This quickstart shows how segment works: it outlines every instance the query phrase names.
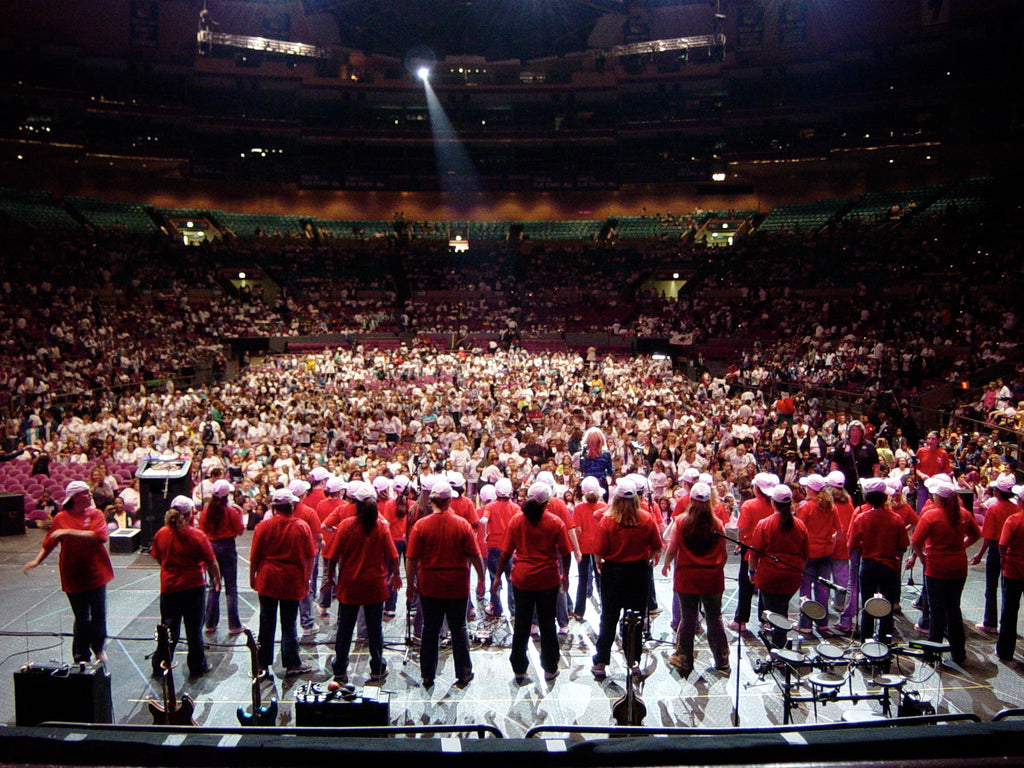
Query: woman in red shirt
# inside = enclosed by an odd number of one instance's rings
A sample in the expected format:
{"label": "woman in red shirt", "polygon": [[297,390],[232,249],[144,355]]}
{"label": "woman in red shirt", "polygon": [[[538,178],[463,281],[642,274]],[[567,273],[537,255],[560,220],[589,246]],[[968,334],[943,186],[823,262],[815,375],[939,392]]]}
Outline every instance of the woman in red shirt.
{"label": "woman in red shirt", "polygon": [[293,509],[298,500],[288,488],[273,490],[271,497],[273,516],[260,522],[254,532],[250,555],[250,586],[258,594],[260,602],[259,661],[264,670],[273,664],[277,618],[279,608],[282,635],[281,652],[286,677],[312,672],[312,666],[303,664],[300,658],[296,622],[300,600],[306,595],[311,567],[316,548],[311,531],[306,523],[293,517]]}
{"label": "woman in red shirt", "polygon": [[161,564],[160,597],[160,609],[161,623],[169,628],[171,641],[168,659],[157,653],[152,656],[153,676],[163,675],[163,663],[171,664],[183,620],[188,644],[187,663],[191,676],[201,676],[212,669],[206,658],[201,633],[206,582],[205,572],[209,572],[212,594],[217,597],[221,584],[221,576],[214,549],[204,533],[192,525],[194,520],[194,503],[187,496],[176,496],[171,503],[171,508],[165,515],[165,525],[154,534],[150,555]]}
{"label": "woman in red shirt", "polygon": [[[226,480],[221,479],[213,483],[210,500],[201,512],[198,525],[209,541],[216,557],[226,601],[229,634],[236,635],[243,631],[238,608],[237,581],[237,561],[236,539],[245,530],[241,510],[229,502],[235,487]],[[207,597],[205,624],[207,633],[215,632],[219,622],[220,600],[220,588],[212,587]]]}
{"label": "woman in red shirt", "polygon": [[986,577],[984,610],[982,622],[975,625],[977,630],[990,634],[998,634],[998,596],[1001,570],[999,544],[1002,529],[1008,517],[1018,512],[1019,508],[1014,502],[1013,488],[1015,484],[1015,477],[1011,474],[1004,474],[988,487],[993,496],[993,503],[987,507],[981,530],[983,542],[970,564],[979,564],[987,552],[985,573]]}
{"label": "woman in red shirt", "polygon": [[677,633],[675,651],[668,661],[685,676],[693,670],[694,640],[701,604],[707,621],[709,645],[715,660],[715,668],[726,674],[730,672],[728,643],[721,617],[721,606],[724,589],[724,569],[727,558],[727,549],[723,524],[712,514],[712,489],[707,483],[698,482],[691,488],[689,508],[676,520],[665,555],[662,574],[668,575],[670,562],[674,560],[675,566],[673,586],[681,607],[681,619]]}
{"label": "woman in red shirt", "polygon": [[929,641],[940,642],[948,634],[952,660],[961,665],[966,659],[965,637],[960,602],[967,575],[967,562],[966,549],[980,537],[981,533],[972,514],[961,508],[953,484],[943,479],[932,479],[927,483],[934,505],[925,508],[911,539],[916,554],[923,559],[925,567],[925,586],[930,610]]}
{"label": "woman in red shirt", "polygon": [[598,517],[608,506],[601,501],[604,491],[596,477],[584,477],[579,488],[585,500],[575,505],[573,512],[573,519],[578,531],[578,538],[581,554],[581,558],[578,564],[578,584],[573,617],[583,622],[588,599],[592,597],[591,574],[600,591],[600,578],[594,567],[594,551],[596,531],[598,524]]}
{"label": "woman in red shirt", "polygon": [[327,561],[338,561],[337,596],[339,604],[339,613],[333,672],[335,681],[348,682],[348,660],[352,635],[360,608],[364,611],[370,658],[370,682],[378,682],[386,676],[387,666],[383,659],[382,619],[384,604],[389,595],[389,572],[391,589],[396,592],[403,586],[398,567],[399,557],[386,520],[379,515],[375,488],[364,481],[350,484],[348,492],[356,504],[356,514],[340,523],[329,547],[325,551],[324,556]]}
{"label": "woman in red shirt", "polygon": [[[1003,578],[1002,611],[996,648],[998,658],[1005,662],[1013,661],[1018,635],[1018,615],[1021,598],[1024,593],[1024,512],[1019,511],[1007,518],[1003,526],[999,542]],[[1012,489],[1019,504],[1024,487],[1017,485]]]}
{"label": "woman in red shirt", "polygon": [[[841,534],[842,525],[825,478],[818,474],[811,474],[798,481],[806,489],[807,497],[797,510],[796,517],[806,525],[809,541],[809,553],[800,588],[801,598],[814,599],[823,606],[828,607],[829,592],[827,587],[818,579],[829,579],[832,574],[832,559],[836,537]],[[812,633],[812,621],[801,613],[799,621],[799,632]],[[827,612],[825,617],[817,622],[819,632],[824,636],[830,635]]]}
{"label": "woman in red shirt", "polygon": [[[792,510],[792,492],[786,484],[779,484],[770,491],[774,513],[757,524],[751,537],[750,566],[752,581],[759,591],[761,609],[774,612],[788,617],[789,603],[799,587],[802,579],[802,572],[809,553],[809,540],[805,524],[794,517]],[[786,640],[786,630],[775,627],[772,631],[772,646],[779,648],[784,647]],[[761,551],[772,557],[761,556]]]}
{"label": "woman in red shirt", "polygon": [[657,523],[653,516],[641,510],[638,489],[632,481],[622,478],[616,484],[610,510],[601,517],[595,539],[595,555],[602,578],[601,585],[602,607],[599,634],[593,659],[592,674],[598,679],[604,679],[621,612],[627,610],[643,613],[647,603],[651,565],[659,561],[662,542]]}
{"label": "woman in red shirt", "polygon": [[106,584],[113,579],[112,565],[105,546],[108,539],[108,532],[104,514],[93,506],[89,485],[82,481],[72,481],[67,486],[61,511],[55,516],[36,557],[24,566],[25,573],[39,565],[60,544],[59,567],[62,590],[66,593],[74,615],[73,640],[72,650],[74,662],[89,662],[94,654],[98,663],[106,663],[106,655],[103,649],[106,637]]}
{"label": "woman in red shirt", "polygon": [[[555,623],[559,584],[568,589],[568,574],[561,570],[561,556],[572,551],[564,522],[544,509],[551,497],[551,488],[545,482],[535,482],[530,486],[522,510],[510,520],[503,535],[497,573],[502,573],[506,564],[515,555],[511,576],[517,609],[510,660],[517,683],[525,682],[528,665],[527,650],[535,609],[541,638],[541,664],[547,681],[552,681],[558,674],[559,646]],[[492,579],[492,591],[496,591],[499,582]]]}

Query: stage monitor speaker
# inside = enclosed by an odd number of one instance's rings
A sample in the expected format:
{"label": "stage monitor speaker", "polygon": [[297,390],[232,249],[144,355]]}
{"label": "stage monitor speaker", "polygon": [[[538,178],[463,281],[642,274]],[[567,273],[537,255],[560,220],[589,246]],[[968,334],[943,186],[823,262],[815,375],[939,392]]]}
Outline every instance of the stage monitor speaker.
{"label": "stage monitor speaker", "polygon": [[113,723],[110,676],[103,668],[80,664],[71,666],[27,666],[14,673],[15,712],[16,726],[29,727],[45,722]]}
{"label": "stage monitor speaker", "polygon": [[378,687],[367,686],[362,689],[361,694],[350,699],[328,692],[325,683],[307,683],[296,693],[295,708],[295,722],[297,727],[339,727],[386,726],[390,724],[389,707],[389,694]]}
{"label": "stage monitor speaker", "polygon": [[23,535],[27,532],[25,526],[24,494],[20,493],[0,493],[0,536]]}

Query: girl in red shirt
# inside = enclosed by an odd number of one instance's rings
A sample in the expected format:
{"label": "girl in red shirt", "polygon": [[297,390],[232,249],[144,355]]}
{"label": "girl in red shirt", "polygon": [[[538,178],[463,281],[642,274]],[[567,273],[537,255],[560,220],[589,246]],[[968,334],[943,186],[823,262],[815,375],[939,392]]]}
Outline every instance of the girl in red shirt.
{"label": "girl in red shirt", "polygon": [[370,682],[379,682],[386,676],[387,666],[383,659],[382,621],[384,604],[389,595],[389,587],[396,592],[401,588],[402,582],[398,567],[398,555],[387,521],[379,515],[375,490],[370,484],[360,482],[349,488],[349,493],[356,502],[356,515],[341,522],[324,557],[330,561],[338,560],[337,598],[340,605],[333,672],[335,681],[348,682],[348,660],[352,635],[360,608],[363,608],[370,656]]}
{"label": "girl in red shirt", "polygon": [[[818,579],[829,579],[832,574],[832,557],[837,536],[841,534],[841,523],[830,491],[824,478],[816,473],[800,479],[800,484],[806,489],[807,497],[798,509],[796,517],[806,525],[809,539],[809,554],[800,588],[801,598],[813,599],[823,606],[828,607],[829,591]],[[799,631],[805,633],[812,632],[811,620],[801,613],[799,621]],[[819,632],[824,636],[830,635],[827,615],[817,622]]]}
{"label": "girl in red shirt", "polygon": [[194,527],[194,504],[190,498],[177,495],[165,517],[165,525],[154,534],[150,555],[161,564],[160,622],[169,628],[171,641],[168,659],[156,653],[152,657],[153,675],[163,675],[164,665],[171,663],[183,620],[188,644],[187,663],[191,676],[201,676],[212,669],[206,659],[201,633],[206,583],[205,572],[209,573],[212,593],[216,599],[221,585],[221,574],[213,547],[202,531]]}
{"label": "girl in red shirt", "polygon": [[[799,587],[802,579],[802,573],[809,551],[809,541],[805,524],[794,517],[792,510],[792,493],[787,485],[781,484],[770,491],[774,513],[757,524],[751,537],[750,568],[753,582],[759,591],[761,609],[774,612],[788,617],[789,603]],[[772,645],[778,648],[785,647],[786,629],[772,628]],[[763,557],[761,551],[772,557]]]}
{"label": "girl in red shirt", "polygon": [[588,599],[592,597],[591,574],[600,591],[600,577],[594,568],[595,537],[598,524],[598,518],[608,506],[601,501],[604,491],[596,477],[587,477],[582,480],[580,488],[584,497],[584,501],[576,504],[573,510],[573,519],[577,529],[581,556],[578,566],[578,584],[573,617],[580,621],[584,620]]}
{"label": "girl in red shirt", "polygon": [[[527,648],[535,609],[541,638],[541,664],[547,681],[552,681],[558,674],[559,644],[555,625],[557,600],[560,582],[564,590],[568,588],[568,574],[561,569],[561,556],[571,552],[571,544],[563,521],[544,510],[551,497],[551,488],[545,482],[535,482],[529,489],[522,510],[509,521],[503,536],[497,572],[502,573],[505,565],[515,555],[511,575],[517,609],[510,660],[517,683],[525,682],[528,667]],[[492,579],[492,591],[496,591],[499,582]]]}
{"label": "girl in red shirt", "polygon": [[933,479],[928,485],[934,504],[923,511],[912,538],[915,553],[924,560],[925,583],[930,611],[929,641],[940,642],[948,634],[952,660],[961,665],[966,659],[965,637],[960,602],[967,575],[967,562],[966,549],[982,535],[973,516],[961,508],[952,483]]}
{"label": "girl in red shirt", "polygon": [[[243,631],[238,608],[237,581],[237,560],[236,539],[244,530],[242,511],[229,501],[235,486],[223,479],[213,483],[210,500],[201,512],[198,527],[208,538],[216,557],[226,601],[229,634],[236,635]],[[220,589],[211,587],[206,603],[206,633],[215,632],[219,622],[220,600]]]}
{"label": "girl in red shirt", "polygon": [[37,566],[60,544],[59,568],[62,590],[66,593],[75,618],[73,630],[73,658],[75,662],[89,662],[94,654],[98,663],[106,663],[106,655],[103,649],[106,637],[106,584],[113,579],[112,566],[105,545],[108,539],[108,532],[104,514],[93,506],[89,486],[82,481],[72,481],[67,485],[61,511],[55,516],[36,557],[23,567],[24,574]]}
{"label": "girl in red shirt", "polygon": [[691,488],[689,508],[676,520],[665,555],[662,574],[668,575],[670,562],[674,560],[675,566],[673,587],[681,607],[681,619],[677,633],[675,652],[668,661],[686,677],[693,668],[693,647],[701,604],[707,620],[709,645],[715,660],[716,669],[726,674],[730,672],[728,643],[721,617],[721,606],[724,589],[724,569],[727,558],[727,548],[723,524],[712,513],[711,501],[712,495],[711,489],[706,483],[697,483]]}
{"label": "girl in red shirt", "polygon": [[1006,519],[1020,510],[1013,501],[1014,475],[1004,474],[988,487],[995,500],[986,510],[981,532],[983,541],[978,551],[972,559],[970,564],[979,564],[987,552],[985,572],[986,578],[984,611],[982,622],[976,625],[977,630],[990,634],[998,634],[998,596],[1001,570],[999,546],[998,545]]}

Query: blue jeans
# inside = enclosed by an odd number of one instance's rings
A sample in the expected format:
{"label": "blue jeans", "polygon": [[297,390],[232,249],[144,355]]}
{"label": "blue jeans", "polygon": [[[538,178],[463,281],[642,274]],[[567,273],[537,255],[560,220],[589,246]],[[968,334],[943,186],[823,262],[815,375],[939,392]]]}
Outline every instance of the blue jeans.
{"label": "blue jeans", "polygon": [[473,672],[466,629],[466,617],[468,605],[468,598],[447,599],[418,595],[423,616],[423,630],[420,653],[421,678],[426,682],[432,682],[436,676],[438,655],[439,638],[442,624],[446,619],[451,635],[452,651],[457,678],[463,679]]}
{"label": "blue jeans", "polygon": [[[210,541],[217,560],[221,575],[221,588],[225,595],[229,630],[241,629],[242,625],[239,615],[237,585],[237,558],[236,543],[234,538]],[[206,629],[215,629],[219,623],[220,613],[220,592],[210,589],[206,596]]]}
{"label": "blue jeans", "polygon": [[597,576],[594,566],[593,554],[583,554],[581,560],[578,565],[578,581],[576,597],[574,606],[576,615],[583,619],[585,613],[588,599],[592,594],[591,575]]}
{"label": "blue jeans", "polygon": [[[829,592],[828,588],[813,577],[828,579],[832,572],[832,560],[830,556],[807,559],[804,569],[800,590],[801,598],[813,599],[826,608],[826,617],[818,622],[819,629],[828,629],[828,618]],[[806,631],[811,629],[811,620],[801,613],[799,620],[799,629]]]}
{"label": "blue jeans", "polygon": [[298,611],[299,601],[279,599],[260,595],[259,649],[259,659],[261,667],[268,669],[272,666],[275,654],[274,649],[276,637],[276,629],[278,610],[280,610],[280,621],[282,634],[281,647],[282,663],[286,670],[298,668],[301,664],[296,622]]}
{"label": "blue jeans", "polygon": [[985,572],[986,580],[983,622],[984,626],[994,628],[998,626],[998,605],[997,596],[1000,588],[1001,564],[998,542],[990,541],[987,551]]}
{"label": "blue jeans", "polygon": [[360,607],[363,610],[366,622],[367,639],[370,653],[370,669],[372,674],[381,674],[384,670],[382,623],[383,603],[373,604],[363,606],[346,604],[339,602],[339,616],[335,647],[335,659],[332,673],[336,676],[343,676],[347,675],[349,653],[353,631],[355,627]]}
{"label": "blue jeans", "polygon": [[[497,567],[501,553],[500,549],[490,547],[487,551],[487,558],[486,563],[492,586],[496,577],[499,585],[497,592],[492,591],[492,609],[495,615],[502,615],[503,611],[500,595],[500,577],[497,573]],[[509,557],[504,573],[508,589],[508,600],[510,613],[515,614],[516,610],[514,591],[510,579],[512,562]]]}
{"label": "blue jeans", "polygon": [[[169,628],[171,646],[169,650],[170,658],[166,660],[169,664],[173,662],[174,649],[179,640],[182,621],[184,621],[185,631],[188,644],[187,664],[190,674],[194,676],[201,674],[205,671],[206,659],[201,632],[203,621],[205,586],[180,591],[160,594],[160,607],[161,623]],[[154,673],[159,674],[162,670],[160,663],[165,660],[154,654],[152,659]]]}
{"label": "blue jeans", "polygon": [[838,622],[840,627],[845,630],[852,628],[854,619],[860,608],[860,551],[850,553],[849,577],[847,581],[848,598],[846,606]]}
{"label": "blue jeans", "polygon": [[314,628],[316,624],[316,619],[313,615],[312,607],[314,594],[316,589],[316,582],[319,569],[320,555],[318,551],[314,556],[309,587],[306,596],[299,603],[300,624],[305,631]]}
{"label": "blue jeans", "polygon": [[[388,583],[389,595],[384,606],[384,610],[394,614],[397,604],[398,592],[391,588],[391,579],[393,572],[389,564],[388,569]],[[399,556],[398,568],[405,559],[405,554],[407,542],[404,540],[394,542]]]}
{"label": "blue jeans", "polygon": [[932,577],[925,575],[925,587],[927,591],[930,610],[929,641],[941,643],[944,636],[948,636],[952,660],[957,663],[962,663],[966,659],[965,634],[960,604],[962,592],[966,581],[966,577],[947,579]]}
{"label": "blue jeans", "polygon": [[751,603],[755,591],[749,577],[749,567],[746,559],[741,559],[738,574],[738,584],[737,605],[734,617],[734,621],[739,624],[745,624],[750,621]]}
{"label": "blue jeans", "polygon": [[92,653],[99,654],[103,649],[107,633],[106,626],[106,585],[84,592],[66,593],[74,616],[72,651],[74,662],[90,662]]}
{"label": "blue jeans", "polygon": [[1019,608],[1024,588],[1024,580],[1008,578],[1004,576],[1002,580],[1002,611],[996,648],[998,657],[1002,660],[1009,661],[1013,659],[1018,635],[1017,628]]}
{"label": "blue jeans", "polygon": [[518,610],[515,621],[510,660],[514,674],[525,674],[528,668],[527,647],[530,638],[532,617],[536,608],[537,622],[541,637],[541,666],[547,672],[553,672],[557,669],[560,652],[558,638],[555,626],[556,614],[556,601],[560,591],[558,587],[545,590],[522,590],[514,588]]}

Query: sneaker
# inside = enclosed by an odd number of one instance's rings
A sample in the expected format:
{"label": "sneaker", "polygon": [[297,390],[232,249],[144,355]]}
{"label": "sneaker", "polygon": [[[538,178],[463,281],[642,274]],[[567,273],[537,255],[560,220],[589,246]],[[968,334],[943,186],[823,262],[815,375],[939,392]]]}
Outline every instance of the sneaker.
{"label": "sneaker", "polygon": [[469,672],[464,675],[460,677],[456,680],[456,686],[462,688],[467,686],[473,680],[475,676],[473,672]]}
{"label": "sneaker", "polygon": [[531,637],[536,638],[540,636],[539,628],[534,623],[531,627],[530,633]]}
{"label": "sneaker", "polygon": [[386,619],[394,618],[396,616],[396,612],[394,611],[384,611],[383,614],[383,618]]}
{"label": "sneaker", "polygon": [[982,623],[975,624],[975,629],[982,633],[989,634],[998,634],[998,628],[989,626]]}
{"label": "sneaker", "polygon": [[670,665],[685,675],[689,674],[693,669],[692,661],[681,654],[673,653],[667,660]]}
{"label": "sneaker", "polygon": [[385,664],[379,673],[371,673],[368,679],[369,683],[373,683],[383,681],[387,677],[388,671],[387,665]]}
{"label": "sneaker", "polygon": [[433,688],[434,684],[434,678],[425,678],[422,680],[422,684],[425,689]]}
{"label": "sneaker", "polygon": [[600,663],[595,663],[591,668],[591,672],[595,679],[602,680],[606,678],[606,664]]}
{"label": "sneaker", "polygon": [[208,635],[212,635],[216,633],[217,629],[216,627],[206,627],[204,632]]}
{"label": "sneaker", "polygon": [[514,677],[516,684],[521,685],[527,683],[527,676],[524,672],[519,674],[515,674]]}
{"label": "sneaker", "polygon": [[303,664],[298,667],[290,668],[285,670],[285,677],[292,677],[307,674],[313,672],[311,665]]}
{"label": "sneaker", "polygon": [[545,671],[544,675],[544,679],[549,682],[555,680],[559,675],[559,671],[556,667],[556,669],[552,671]]}
{"label": "sneaker", "polygon": [[662,613],[662,609],[659,605],[648,611],[649,617],[656,617]]}
{"label": "sneaker", "polygon": [[735,632],[746,632],[746,624],[738,622],[734,620],[728,624],[728,629]]}
{"label": "sneaker", "polygon": [[107,653],[103,650],[101,650],[95,654],[95,662],[94,662],[96,666],[106,666],[108,661]]}
{"label": "sneaker", "polygon": [[727,676],[731,675],[731,667],[728,663],[724,665],[716,665],[715,670],[721,674]]}
{"label": "sneaker", "polygon": [[244,627],[233,627],[229,628],[228,635],[235,636],[244,633]]}
{"label": "sneaker", "polygon": [[914,630],[921,634],[925,634],[929,633],[929,628],[918,623],[914,625]]}
{"label": "sneaker", "polygon": [[557,634],[560,635],[566,635],[570,632],[568,626],[559,626],[557,630]]}
{"label": "sneaker", "polygon": [[207,660],[201,670],[194,672],[190,672],[190,677],[200,677],[212,671],[213,667],[211,663]]}

